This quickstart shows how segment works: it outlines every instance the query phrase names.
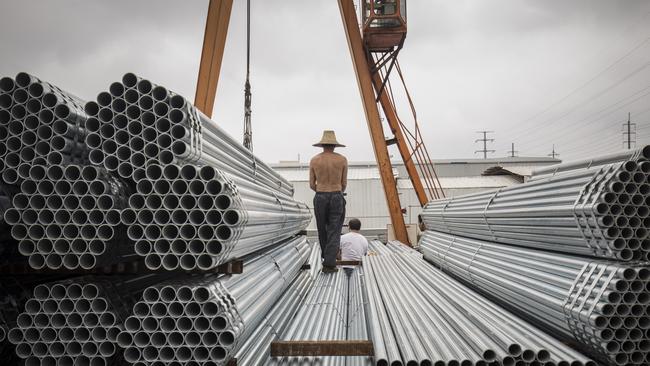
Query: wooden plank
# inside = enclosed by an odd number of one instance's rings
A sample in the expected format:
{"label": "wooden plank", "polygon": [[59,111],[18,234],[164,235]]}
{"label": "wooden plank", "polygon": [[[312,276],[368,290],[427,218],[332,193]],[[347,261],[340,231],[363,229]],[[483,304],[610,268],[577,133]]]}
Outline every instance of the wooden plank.
{"label": "wooden plank", "polygon": [[274,357],[313,356],[374,356],[374,351],[373,342],[365,340],[340,340],[336,341],[275,341],[271,343],[271,356]]}
{"label": "wooden plank", "polygon": [[375,96],[375,92],[369,65],[358,24],[354,0],[338,0],[340,10],[345,31],[360,92],[373,147],[384,190],[386,201],[397,240],[406,243],[410,243],[401,207],[399,194],[393,172],[385,136]]}
{"label": "wooden plank", "polygon": [[337,260],[336,264],[339,265],[359,266],[363,265],[361,261],[349,261]]}
{"label": "wooden plank", "polygon": [[58,269],[51,269],[45,268],[37,270],[30,267],[27,263],[11,264],[0,267],[0,274],[7,275],[32,275],[36,273],[43,274],[60,274],[83,275],[120,275],[141,274],[164,273],[185,273],[190,274],[194,273],[207,274],[242,274],[244,265],[243,260],[235,260],[222,264],[213,269],[205,270],[191,270],[187,271],[179,269],[170,271],[163,269],[152,270],[147,268],[142,261],[120,263],[88,270],[79,269],[69,270],[64,268]]}
{"label": "wooden plank", "polygon": [[219,77],[227,35],[233,0],[210,0],[208,10],[198,78],[194,105],[207,116],[211,117],[215,100]]}

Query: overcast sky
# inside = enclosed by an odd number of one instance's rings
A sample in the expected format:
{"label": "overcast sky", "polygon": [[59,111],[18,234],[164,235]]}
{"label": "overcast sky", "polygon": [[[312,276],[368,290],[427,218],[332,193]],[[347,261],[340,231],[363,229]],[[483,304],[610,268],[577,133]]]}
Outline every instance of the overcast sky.
{"label": "overcast sky", "polygon": [[[644,0],[444,0],[413,0],[409,1],[409,34],[399,60],[416,107],[426,143],[433,158],[471,158],[480,146],[474,143],[478,130],[492,130],[494,157],[506,156],[512,141],[521,156],[546,156],[554,143],[563,160],[622,149],[621,125],[630,111],[638,126],[638,142],[650,143],[650,1]],[[130,70],[193,99],[208,0],[103,0],[1,0],[0,5],[0,74],[13,76],[19,71],[28,71],[88,100]],[[336,0],[252,0],[252,43],[253,131],[256,154],[268,161],[307,159],[317,151],[310,145],[319,139],[322,129],[335,129],[340,141],[348,145],[343,151],[353,161],[374,159],[366,124]],[[234,136],[241,139],[243,120],[243,86],[245,74],[245,0],[235,0],[213,118]],[[407,105],[399,105],[400,115],[408,121]]]}

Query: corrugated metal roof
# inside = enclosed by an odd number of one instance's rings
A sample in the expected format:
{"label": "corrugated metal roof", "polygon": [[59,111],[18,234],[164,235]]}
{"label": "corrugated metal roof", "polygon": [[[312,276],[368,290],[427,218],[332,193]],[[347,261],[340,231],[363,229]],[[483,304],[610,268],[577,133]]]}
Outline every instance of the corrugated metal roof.
{"label": "corrugated metal roof", "polygon": [[507,175],[507,174],[520,176],[525,177],[531,176],[534,169],[538,168],[538,166],[529,166],[523,165],[521,166],[507,166],[509,167],[497,166],[491,167],[487,169],[483,172],[483,175]]}
{"label": "corrugated metal roof", "polygon": [[[379,170],[375,167],[349,167],[348,172],[348,180],[380,179]],[[276,167],[275,170],[288,180],[293,182],[302,181],[309,181],[309,172],[308,168],[304,169],[286,168]],[[393,169],[393,173],[396,177],[398,174],[396,169]]]}
{"label": "corrugated metal roof", "polygon": [[[475,188],[495,188],[508,186],[520,183],[520,181],[515,177],[506,175],[504,176],[480,176],[458,177],[444,177],[438,178],[443,189]],[[398,182],[398,188],[403,189],[412,189],[412,185],[409,179],[400,179]]]}

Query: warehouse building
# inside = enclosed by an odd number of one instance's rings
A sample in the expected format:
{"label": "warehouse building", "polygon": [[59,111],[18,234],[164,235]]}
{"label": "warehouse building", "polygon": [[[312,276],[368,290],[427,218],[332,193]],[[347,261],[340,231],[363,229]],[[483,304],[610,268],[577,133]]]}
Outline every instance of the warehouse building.
{"label": "warehouse building", "polygon": [[[560,160],[547,157],[516,157],[512,158],[466,159],[433,160],[445,197],[451,197],[519,184],[524,182],[536,168],[559,163]],[[375,162],[350,162],[348,174],[347,203],[346,216],[361,218],[365,229],[385,230],[391,224],[378,169]],[[295,185],[295,199],[306,203],[313,209],[313,193],[309,187],[309,164],[305,162],[291,161],[283,161],[271,166]],[[393,162],[393,169],[397,182],[402,206],[405,211],[406,224],[415,225],[421,209],[405,168],[402,162]],[[312,233],[316,227],[314,219],[307,229]]]}

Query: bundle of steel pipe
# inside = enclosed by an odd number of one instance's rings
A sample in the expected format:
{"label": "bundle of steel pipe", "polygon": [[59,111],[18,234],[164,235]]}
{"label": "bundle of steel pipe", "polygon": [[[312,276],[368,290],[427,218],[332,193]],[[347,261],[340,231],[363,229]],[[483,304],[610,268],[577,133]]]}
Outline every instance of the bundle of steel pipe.
{"label": "bundle of steel pipe", "polygon": [[231,259],[271,246],[295,234],[306,227],[310,220],[310,212],[306,205],[264,187],[241,183],[235,184],[227,177],[211,166],[177,165],[172,164],[163,166],[152,164],[145,169],[146,178],[137,182],[136,193],[129,198],[130,208],[122,211],[122,222],[128,226],[128,237],[136,242],[136,254],[145,257],[146,266],[153,269],[162,268],[169,270],[180,268],[185,270],[212,268]]}
{"label": "bundle of steel pipe", "polygon": [[[369,336],[366,309],[368,305],[366,297],[365,280],[362,267],[359,266],[352,271],[349,277],[348,284],[348,299],[346,327],[347,328],[346,335],[346,340],[368,340]],[[364,366],[373,365],[372,358],[364,356],[348,356],[346,359],[346,366]]]}
{"label": "bundle of steel pipe", "polygon": [[641,364],[650,364],[650,270],[646,263],[638,264],[620,262],[596,261],[586,258],[537,251],[526,248],[509,247],[484,241],[453,236],[428,230],[421,239],[421,248],[426,258],[446,271],[493,298],[499,303],[510,307],[523,317],[551,330],[554,335],[568,342],[577,343],[589,354],[612,365]]}
{"label": "bundle of steel pipe", "polygon": [[16,354],[25,361],[25,366],[68,365],[92,366],[99,365],[112,366],[121,361],[121,355],[118,351],[115,342],[130,309],[145,288],[161,280],[160,275],[148,275],[139,277],[127,276],[112,276],[108,277],[92,276],[82,277],[34,287],[33,297],[26,302],[25,311],[18,316],[16,327],[11,329],[7,336],[10,342],[16,345]]}
{"label": "bundle of steel pipe", "polygon": [[[295,316],[280,338],[282,340],[316,341],[321,340],[347,340],[348,276],[342,270],[332,274],[326,274],[322,273],[318,276],[305,300],[300,306]],[[346,356],[325,356],[323,357],[280,357],[267,359],[266,365],[283,365],[306,364],[326,366],[346,366]]]}
{"label": "bundle of steel pipe", "polygon": [[[650,163],[650,147],[645,147],[631,155],[619,155],[631,159],[597,166],[564,171],[527,183],[496,190],[430,202],[424,209],[422,216],[428,229],[478,239],[539,249],[622,260],[650,260]],[[601,161],[610,162],[612,157],[604,157]]]}
{"label": "bundle of steel pipe", "polygon": [[9,330],[17,326],[17,319],[25,304],[32,295],[34,287],[38,285],[49,281],[62,279],[62,276],[25,275],[19,277],[5,276],[0,277],[0,357],[3,365],[18,365],[22,363],[15,353],[15,347],[5,338]]}
{"label": "bundle of steel pipe", "polygon": [[256,328],[245,341],[234,356],[238,363],[242,365],[262,365],[269,358],[271,342],[277,339],[286,328],[314,282],[309,272],[303,270],[292,284],[278,300],[273,307]]}
{"label": "bundle of steel pipe", "polygon": [[552,175],[564,173],[572,170],[589,169],[626,160],[650,159],[650,146],[645,146],[641,148],[633,150],[625,150],[618,152],[591,158],[566,162],[560,164],[552,165],[541,168],[535,169],[531,178],[531,180],[537,180]]}
{"label": "bundle of steel pipe", "polygon": [[126,319],[123,330],[117,338],[117,344],[125,349],[124,356],[126,361],[139,365],[158,365],[162,363],[172,363],[178,365],[194,365],[199,364],[224,365],[262,321],[266,315],[297,276],[308,257],[310,248],[304,237],[296,237],[285,242],[245,264],[244,274],[218,277],[214,275],[200,276],[160,283],[145,290],[141,301],[133,306],[133,315]]}
{"label": "bundle of steel pipe", "polygon": [[4,217],[5,221],[12,226],[11,233],[14,239],[19,241],[18,249],[21,254],[28,257],[30,266],[35,269],[49,268],[90,269],[123,261],[125,256],[133,253],[133,245],[126,240],[125,227],[121,225],[120,211],[127,206],[128,193],[122,184],[101,167],[70,165],[52,165],[48,166],[32,165],[27,176],[20,186],[20,193],[13,197],[13,208],[6,210]]}
{"label": "bundle of steel pipe", "polygon": [[90,157],[95,164],[102,164],[110,171],[117,171],[121,177],[137,182],[146,178],[146,167],[153,163],[166,165],[178,162],[212,166],[230,175],[234,180],[248,183],[253,182],[288,196],[293,195],[293,187],[288,181],[259,159],[194,107],[185,98],[147,80],[130,73],[126,73],[120,82],[111,83],[108,91],[98,94],[96,102],[88,102],[84,108],[90,117],[86,125],[91,133],[85,141],[93,150]]}
{"label": "bundle of steel pipe", "polygon": [[91,149],[90,160],[125,179],[137,191],[129,199],[130,208],[122,211],[122,222],[129,226],[128,237],[136,242],[135,252],[145,258],[146,266],[152,269],[211,269],[229,260],[271,246],[305,229],[311,218],[309,207],[292,199],[292,185],[252,154],[203,115],[181,96],[130,73],[124,76],[122,81],[111,84],[108,91],[98,94],[96,102],[86,103],[85,110],[91,116],[86,123],[89,133],[85,141]]}
{"label": "bundle of steel pipe", "polygon": [[15,78],[5,77],[0,79],[0,171],[2,180],[7,184],[16,185],[29,178],[29,171],[32,165],[61,164],[77,163],[83,164],[88,162],[88,151],[84,142],[86,131],[84,126],[87,117],[84,111],[85,102],[55,86],[21,71]]}
{"label": "bundle of steel pipe", "polygon": [[375,363],[383,365],[489,365],[596,365],[592,361],[500,307],[468,289],[441,271],[430,265],[417,255],[396,252],[392,254],[363,257],[363,266],[366,277],[366,286],[368,298],[368,322],[371,330],[370,334],[375,346]]}

